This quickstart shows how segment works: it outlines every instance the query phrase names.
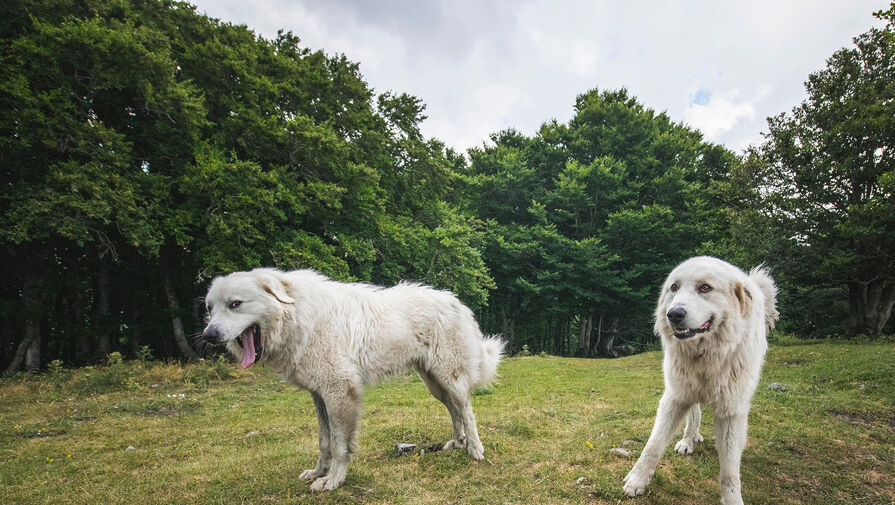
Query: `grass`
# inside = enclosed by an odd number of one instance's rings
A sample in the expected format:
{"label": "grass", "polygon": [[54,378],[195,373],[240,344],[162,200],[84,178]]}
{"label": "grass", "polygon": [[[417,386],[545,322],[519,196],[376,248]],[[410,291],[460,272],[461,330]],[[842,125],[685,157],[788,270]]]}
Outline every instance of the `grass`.
{"label": "grass", "polygon": [[[621,480],[635,459],[610,453],[611,447],[624,447],[638,455],[650,431],[662,385],[660,351],[614,360],[593,360],[550,357],[509,358],[501,366],[499,383],[473,399],[487,461],[474,463],[461,451],[435,451],[398,457],[393,446],[400,441],[427,448],[445,443],[451,432],[448,414],[415,376],[408,375],[368,389],[359,446],[342,489],[316,495],[296,476],[316,462],[316,419],[309,395],[283,382],[273,371],[257,366],[244,371],[226,362],[208,362],[187,366],[116,361],[105,367],[65,370],[55,365],[45,376],[0,379],[0,486],[3,503],[141,503],[476,504],[497,503],[686,504],[719,502],[717,462],[708,408],[702,431],[706,441],[692,457],[677,456],[669,447],[644,498],[622,499]],[[751,504],[893,504],[895,496],[895,343],[859,344],[789,341],[772,345],[750,416],[749,440],[742,466],[744,500]],[[772,381],[785,385],[786,392],[767,389]]]}

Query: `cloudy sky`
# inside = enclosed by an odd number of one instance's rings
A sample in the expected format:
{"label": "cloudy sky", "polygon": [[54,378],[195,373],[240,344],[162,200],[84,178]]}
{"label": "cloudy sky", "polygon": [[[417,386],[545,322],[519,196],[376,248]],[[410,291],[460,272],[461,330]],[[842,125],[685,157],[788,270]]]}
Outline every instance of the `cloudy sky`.
{"label": "cloudy sky", "polygon": [[193,0],[199,11],[233,24],[245,24],[263,37],[272,38],[282,28],[300,36],[302,45],[331,54],[342,53],[359,64],[363,76],[376,92],[406,92],[421,98],[427,106],[423,132],[460,151],[482,144],[492,132],[512,127],[531,136],[545,120],[569,121],[576,95],[588,90],[625,87],[646,106],[701,130],[707,138],[737,151],[761,141],[767,117],[790,110],[805,98],[804,83],[809,73],[824,68],[826,58],[872,26],[882,25],[871,13],[889,6],[886,0],[753,0],[746,2],[699,0],[648,1],[434,0]]}

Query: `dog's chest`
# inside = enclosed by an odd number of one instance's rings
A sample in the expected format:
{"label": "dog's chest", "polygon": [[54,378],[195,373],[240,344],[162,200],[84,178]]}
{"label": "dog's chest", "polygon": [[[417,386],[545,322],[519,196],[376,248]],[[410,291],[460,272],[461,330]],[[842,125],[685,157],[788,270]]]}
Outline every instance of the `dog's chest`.
{"label": "dog's chest", "polygon": [[729,374],[725,372],[725,367],[720,363],[704,353],[696,353],[686,356],[678,356],[671,368],[671,385],[679,395],[689,397],[692,401],[714,406],[718,401],[730,380]]}

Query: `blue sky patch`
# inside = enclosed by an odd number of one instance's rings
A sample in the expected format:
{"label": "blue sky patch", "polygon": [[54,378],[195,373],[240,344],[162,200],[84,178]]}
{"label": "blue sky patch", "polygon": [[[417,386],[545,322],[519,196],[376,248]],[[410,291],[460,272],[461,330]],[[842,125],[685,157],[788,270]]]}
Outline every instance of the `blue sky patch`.
{"label": "blue sky patch", "polygon": [[704,105],[708,104],[711,98],[712,94],[704,89],[699,89],[696,93],[691,99],[691,104]]}

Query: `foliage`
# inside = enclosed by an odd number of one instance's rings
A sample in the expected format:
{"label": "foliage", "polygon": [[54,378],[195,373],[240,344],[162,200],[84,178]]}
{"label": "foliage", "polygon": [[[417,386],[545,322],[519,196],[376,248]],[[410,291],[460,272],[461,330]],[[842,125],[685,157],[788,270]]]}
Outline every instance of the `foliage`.
{"label": "foliage", "polygon": [[480,256],[481,224],[447,202],[456,181],[457,156],[418,132],[424,104],[407,94],[375,94],[362,79],[355,62],[300,47],[298,38],[287,32],[267,41],[246,29],[205,17],[189,4],[165,0],[80,2],[48,0],[13,0],[0,23],[0,153],[3,183],[0,189],[0,253],[4,262],[4,299],[17,297],[19,290],[34,294],[24,311],[0,313],[4,326],[12,329],[0,338],[4,356],[15,354],[21,328],[43,328],[50,338],[27,348],[43,351],[43,362],[59,356],[72,363],[91,363],[112,350],[136,355],[148,344],[156,356],[193,356],[185,335],[202,330],[201,297],[212,276],[253,267],[313,268],[338,279],[391,283],[408,278],[456,291],[472,307],[482,306],[493,283]]}
{"label": "foliage", "polygon": [[[709,182],[736,160],[733,156],[718,156],[719,147],[702,141],[700,134],[644,107],[624,89],[612,91],[593,90],[578,97],[575,115],[567,125],[547,122],[533,139],[511,130],[492,135],[492,145],[470,150],[471,162],[465,175],[470,210],[487,221],[485,256],[497,285],[484,318],[488,328],[509,337],[511,350],[524,345],[562,355],[567,353],[615,355],[611,341],[616,332],[639,345],[650,340],[649,323],[655,288],[673,265],[700,250],[707,238],[724,236],[724,219],[712,210],[714,192]],[[608,336],[600,349],[601,327]],[[587,329],[596,318],[596,330]]]}
{"label": "foliage", "polygon": [[0,351],[6,371],[48,369],[53,376],[68,373],[61,367],[101,363],[104,371],[83,382],[98,389],[128,381],[120,370],[123,358],[215,360],[215,349],[192,349],[204,325],[202,297],[213,276],[260,266],[315,269],[336,279],[391,284],[407,279],[451,290],[475,310],[485,331],[504,334],[511,352],[613,356],[656,346],[650,322],[656,287],[676,262],[695,254],[714,254],[746,268],[764,262],[773,268],[781,289],[782,329],[817,336],[884,332],[895,300],[893,222],[893,23],[895,7],[876,15],[889,24],[861,35],[808,80],[809,99],[791,113],[772,118],[767,143],[743,158],[704,139],[700,133],[644,106],[625,89],[588,91],[577,96],[570,122],[548,121],[531,137],[511,129],[493,133],[489,142],[462,155],[420,133],[426,105],[417,97],[398,92],[375,93],[348,57],[309,50],[289,31],[266,40],[246,28],[206,17],[188,3],[169,0],[9,0],[0,10],[0,260],[6,266],[0,273]]}
{"label": "foliage", "polygon": [[[755,257],[770,258],[789,296],[793,317],[815,316],[805,325],[824,332],[834,332],[841,324],[849,335],[864,334],[875,338],[883,332],[895,302],[895,187],[895,152],[895,11],[895,6],[876,15],[888,23],[882,28],[874,28],[854,39],[854,46],[834,52],[825,69],[810,75],[805,85],[809,97],[789,113],[770,118],[766,142],[743,167],[743,173],[732,179],[743,212],[734,232]],[[846,312],[830,310],[846,301]],[[803,306],[825,304],[821,310]],[[822,314],[835,314],[831,322]]]}

